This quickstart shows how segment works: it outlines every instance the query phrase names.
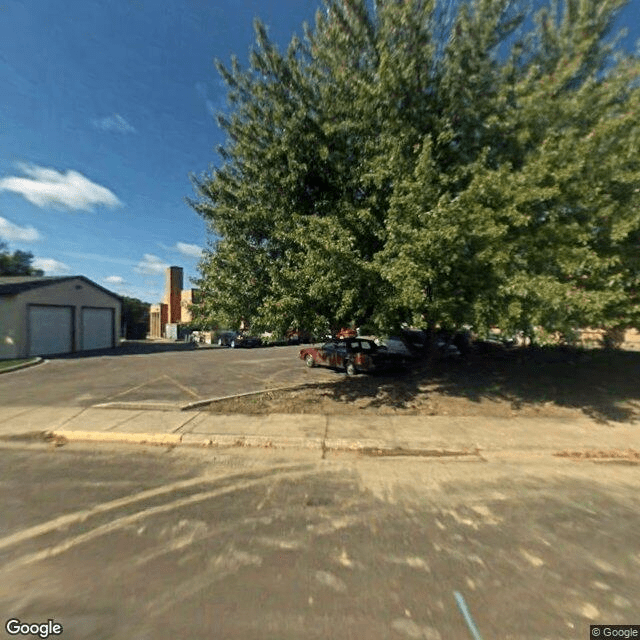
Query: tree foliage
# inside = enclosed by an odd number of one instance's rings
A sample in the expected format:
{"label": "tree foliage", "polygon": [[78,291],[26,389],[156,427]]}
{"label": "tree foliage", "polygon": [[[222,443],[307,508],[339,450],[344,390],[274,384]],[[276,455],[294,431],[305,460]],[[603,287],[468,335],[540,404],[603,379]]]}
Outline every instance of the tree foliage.
{"label": "tree foliage", "polygon": [[17,250],[12,253],[10,252],[6,243],[0,240],[0,276],[44,276],[44,271],[33,267],[32,262],[34,257],[32,253]]}
{"label": "tree foliage", "polygon": [[217,68],[228,86],[231,115],[217,118],[228,139],[218,150],[223,165],[192,179],[198,196],[189,203],[207,220],[212,240],[201,265],[202,316],[232,326],[244,316],[252,325],[272,329],[367,321],[386,331],[404,322],[458,327],[469,323],[481,332],[491,326],[528,332],[536,324],[550,331],[569,331],[570,327],[640,324],[640,98],[638,58],[618,52],[617,41],[609,39],[614,19],[626,0],[553,0],[535,13],[535,27],[526,34],[527,12],[514,0],[473,0],[458,3],[458,13],[447,22],[445,8],[435,0],[378,1],[372,13],[364,0],[325,0],[325,10],[317,12],[314,29],[305,24],[303,41],[294,36],[285,54],[272,45],[261,22],[255,21],[256,42],[247,71],[233,58],[229,69],[218,61]]}
{"label": "tree foliage", "polygon": [[135,298],[124,296],[122,298],[121,325],[121,333],[127,339],[144,339],[149,331],[149,324],[150,304]]}

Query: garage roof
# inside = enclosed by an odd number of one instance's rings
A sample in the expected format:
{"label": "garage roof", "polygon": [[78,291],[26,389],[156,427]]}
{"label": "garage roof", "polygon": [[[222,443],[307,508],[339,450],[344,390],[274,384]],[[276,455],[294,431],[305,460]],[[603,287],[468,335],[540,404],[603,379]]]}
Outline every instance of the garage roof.
{"label": "garage roof", "polygon": [[122,302],[122,297],[114,293],[83,276],[2,276],[0,279],[0,296],[4,296],[15,295],[27,291],[71,280],[81,280],[89,285],[98,289],[117,300]]}

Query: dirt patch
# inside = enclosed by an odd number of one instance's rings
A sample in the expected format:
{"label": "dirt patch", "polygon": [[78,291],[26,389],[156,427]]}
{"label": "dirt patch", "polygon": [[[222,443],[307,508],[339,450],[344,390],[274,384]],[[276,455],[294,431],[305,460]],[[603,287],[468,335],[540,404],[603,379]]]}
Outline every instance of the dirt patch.
{"label": "dirt patch", "polygon": [[544,417],[556,419],[569,419],[587,416],[600,422],[616,421],[627,422],[640,418],[640,353],[559,348],[535,349],[505,349],[483,344],[465,358],[429,359],[410,371],[387,375],[347,377],[336,373],[336,381],[313,383],[302,389],[274,391],[215,402],[209,406],[211,412],[254,414],[287,413],[343,415],[358,414],[505,417]]}
{"label": "dirt patch", "polygon": [[514,408],[512,404],[503,400],[486,398],[475,400],[447,396],[436,389],[423,389],[416,394],[404,393],[403,380],[393,382],[394,389],[390,390],[385,385],[365,390],[366,383],[360,383],[358,391],[363,392],[364,396],[352,399],[338,387],[341,383],[314,385],[302,390],[288,391],[272,391],[214,402],[208,407],[211,412],[226,414],[240,413],[251,415],[263,415],[274,413],[346,415],[371,413],[377,415],[413,415],[490,416],[507,417],[517,415],[524,417],[571,417],[575,411],[556,406],[552,403]]}

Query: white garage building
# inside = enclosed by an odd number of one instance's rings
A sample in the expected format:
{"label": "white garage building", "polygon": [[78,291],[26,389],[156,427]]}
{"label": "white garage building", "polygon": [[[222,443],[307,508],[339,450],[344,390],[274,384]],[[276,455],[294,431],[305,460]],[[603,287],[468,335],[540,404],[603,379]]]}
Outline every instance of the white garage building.
{"label": "white garage building", "polygon": [[47,277],[6,277],[0,277],[0,359],[8,359],[59,354],[95,349],[115,347],[118,343],[122,301],[119,296],[83,276]]}

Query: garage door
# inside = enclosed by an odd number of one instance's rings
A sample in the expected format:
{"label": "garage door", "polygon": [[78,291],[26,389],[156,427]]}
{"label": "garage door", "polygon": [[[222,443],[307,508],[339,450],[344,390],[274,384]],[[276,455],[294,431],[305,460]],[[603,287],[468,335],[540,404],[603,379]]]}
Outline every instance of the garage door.
{"label": "garage door", "polygon": [[81,349],[86,350],[104,348],[110,348],[114,346],[114,312],[113,308],[82,308],[82,314],[81,333],[82,331]]}
{"label": "garage door", "polygon": [[58,306],[30,305],[28,314],[29,355],[47,355],[72,352],[73,307]]}

